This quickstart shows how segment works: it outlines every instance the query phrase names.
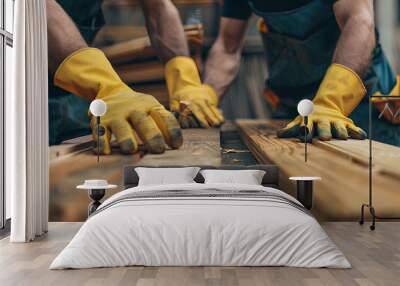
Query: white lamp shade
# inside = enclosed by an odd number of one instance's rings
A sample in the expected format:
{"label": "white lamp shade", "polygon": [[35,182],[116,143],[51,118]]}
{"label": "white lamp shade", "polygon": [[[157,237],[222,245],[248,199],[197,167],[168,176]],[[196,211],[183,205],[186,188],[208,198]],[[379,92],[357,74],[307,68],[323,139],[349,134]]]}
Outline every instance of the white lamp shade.
{"label": "white lamp shade", "polygon": [[91,114],[97,117],[98,116],[102,116],[106,113],[107,109],[107,107],[106,103],[102,100],[97,99],[93,101],[92,101],[90,105],[90,110]]}
{"label": "white lamp shade", "polygon": [[308,116],[312,113],[314,109],[314,105],[312,101],[307,99],[304,99],[300,101],[297,107],[298,112],[302,117]]}

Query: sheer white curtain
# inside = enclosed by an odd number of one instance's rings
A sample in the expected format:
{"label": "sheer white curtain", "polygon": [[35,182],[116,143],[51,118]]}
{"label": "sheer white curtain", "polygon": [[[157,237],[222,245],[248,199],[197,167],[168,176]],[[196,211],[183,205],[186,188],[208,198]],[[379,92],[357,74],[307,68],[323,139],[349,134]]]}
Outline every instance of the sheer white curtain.
{"label": "sheer white curtain", "polygon": [[13,74],[14,92],[11,97],[6,98],[6,181],[6,187],[11,189],[11,233],[10,242],[28,242],[47,231],[48,223],[48,119],[47,52],[46,0],[15,0],[14,51],[15,64]]}

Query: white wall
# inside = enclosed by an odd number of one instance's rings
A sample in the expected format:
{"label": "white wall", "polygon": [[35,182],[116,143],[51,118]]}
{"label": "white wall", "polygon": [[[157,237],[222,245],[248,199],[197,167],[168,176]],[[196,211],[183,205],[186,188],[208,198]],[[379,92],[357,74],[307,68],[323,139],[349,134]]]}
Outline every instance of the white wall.
{"label": "white wall", "polygon": [[[7,97],[11,96],[12,92],[12,86],[11,82],[12,80],[11,75],[12,77],[13,63],[14,63],[13,58],[12,48],[8,46],[6,46],[6,55],[5,62],[6,66],[5,71],[5,97],[7,101]],[[5,194],[6,202],[5,206],[6,208],[6,219],[10,218],[11,216],[11,193],[9,188],[5,188]]]}
{"label": "white wall", "polygon": [[398,0],[381,0],[375,1],[375,5],[376,25],[380,34],[380,40],[386,55],[388,57],[389,61],[394,69],[397,70],[397,65],[398,59],[397,55],[395,51],[396,39],[395,40],[396,34],[397,16],[398,10]]}
{"label": "white wall", "polygon": [[8,32],[12,33],[13,31],[13,17],[12,17],[14,9],[14,0],[5,0],[5,27]]}
{"label": "white wall", "polygon": [[[14,60],[13,59],[12,47],[7,45],[5,53],[5,97],[7,101],[7,97],[11,96],[12,92],[12,83],[11,85]],[[14,23],[14,0],[5,0],[5,28],[8,33],[13,33]],[[10,189],[6,187],[5,193],[6,205],[5,203],[6,211],[6,219],[11,218],[11,196]]]}

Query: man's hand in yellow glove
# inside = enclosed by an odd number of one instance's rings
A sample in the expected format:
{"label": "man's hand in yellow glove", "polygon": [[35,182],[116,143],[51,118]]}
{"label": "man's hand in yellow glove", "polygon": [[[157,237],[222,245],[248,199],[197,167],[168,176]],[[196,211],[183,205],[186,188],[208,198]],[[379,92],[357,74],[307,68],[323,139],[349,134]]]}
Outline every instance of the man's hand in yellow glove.
{"label": "man's hand in yellow glove", "polygon": [[195,128],[199,127],[208,128],[209,126],[216,127],[222,124],[224,120],[221,112],[218,108],[218,97],[214,90],[209,86],[201,83],[197,68],[193,60],[188,57],[175,57],[166,64],[165,70],[166,78],[170,99],[170,107],[172,112],[179,113],[179,121],[182,128]]}
{"label": "man's hand in yellow glove", "polygon": [[[307,140],[309,141],[315,132],[318,136],[320,140],[329,140],[333,137],[338,139],[347,140],[348,138],[359,139],[366,139],[366,133],[360,128],[355,125],[352,120],[348,117],[352,111],[356,108],[366,93],[363,83],[356,73],[348,68],[338,64],[332,64],[328,70],[313,101],[314,103],[314,111],[309,117],[308,123],[309,135]],[[303,121],[302,117],[298,116],[283,129],[279,130],[277,134],[279,138],[284,138],[299,137],[303,135],[302,127]],[[315,126],[317,130],[313,130]]]}
{"label": "man's hand in yellow glove", "polygon": [[[138,137],[142,140],[151,153],[164,153],[166,143],[172,148],[179,148],[182,144],[182,135],[178,123],[173,114],[169,112],[152,96],[136,92],[123,83],[101,50],[91,48],[84,48],[70,55],[59,67],[55,75],[55,84],[60,87],[72,93],[83,97],[89,100],[102,99],[107,105],[107,113],[101,118],[100,135],[100,154],[111,154],[110,144],[111,134],[114,134],[119,145],[122,153],[131,154],[138,150]],[[94,138],[97,143],[97,131],[94,117],[91,117],[91,125]]]}

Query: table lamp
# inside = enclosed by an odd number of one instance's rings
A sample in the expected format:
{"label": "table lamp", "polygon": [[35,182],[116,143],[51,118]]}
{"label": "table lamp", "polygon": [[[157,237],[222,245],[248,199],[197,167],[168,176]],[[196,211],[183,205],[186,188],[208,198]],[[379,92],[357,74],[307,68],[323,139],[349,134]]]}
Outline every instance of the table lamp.
{"label": "table lamp", "polygon": [[100,129],[100,118],[105,114],[107,110],[107,106],[105,102],[102,100],[101,100],[98,99],[91,102],[90,107],[89,109],[92,115],[96,117],[97,140],[97,162],[99,162],[99,157],[100,149],[99,145]]}
{"label": "table lamp", "polygon": [[307,162],[307,136],[309,131],[307,126],[308,124],[308,116],[313,112],[314,108],[313,102],[312,101],[307,99],[302,99],[298,104],[297,109],[299,114],[303,117],[304,127],[304,131],[305,151],[305,162]]}

